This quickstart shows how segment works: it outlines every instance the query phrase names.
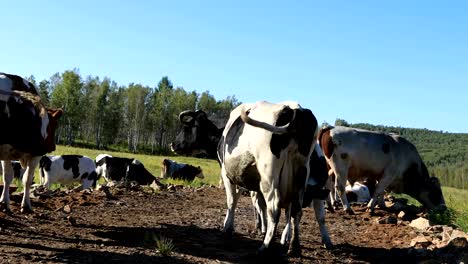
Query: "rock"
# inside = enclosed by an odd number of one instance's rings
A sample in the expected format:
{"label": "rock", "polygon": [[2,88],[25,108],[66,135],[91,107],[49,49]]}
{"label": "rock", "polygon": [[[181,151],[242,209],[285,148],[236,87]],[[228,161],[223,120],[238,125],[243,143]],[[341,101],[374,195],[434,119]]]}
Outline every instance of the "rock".
{"label": "rock", "polygon": [[431,226],[426,229],[426,231],[429,231],[435,233],[439,233],[443,232],[443,230],[444,226],[442,225],[433,225],[435,226]]}
{"label": "rock", "polygon": [[389,216],[387,216],[376,219],[376,222],[379,224],[397,224],[397,218],[395,216],[391,215]]}
{"label": "rock", "polygon": [[68,205],[66,205],[63,207],[63,211],[66,213],[70,213],[71,211],[71,209],[70,205],[66,204]]}
{"label": "rock", "polygon": [[456,230],[458,229],[454,230],[453,231],[451,234],[450,239],[454,239],[460,237],[464,238],[468,240],[468,234],[460,230]]}
{"label": "rock", "polygon": [[463,248],[468,248],[468,241],[466,237],[456,237],[452,239],[451,239],[449,243],[447,244],[450,246],[458,247]]}
{"label": "rock", "polygon": [[405,215],[405,212],[404,211],[400,211],[398,215],[398,218],[403,219]]}
{"label": "rock", "polygon": [[429,220],[422,217],[420,217],[414,220],[410,223],[410,226],[416,228],[420,230],[426,230],[430,225]]}
{"label": "rock", "polygon": [[432,242],[428,240],[425,236],[419,236],[411,240],[410,246],[412,247],[421,248],[426,248],[432,244]]}

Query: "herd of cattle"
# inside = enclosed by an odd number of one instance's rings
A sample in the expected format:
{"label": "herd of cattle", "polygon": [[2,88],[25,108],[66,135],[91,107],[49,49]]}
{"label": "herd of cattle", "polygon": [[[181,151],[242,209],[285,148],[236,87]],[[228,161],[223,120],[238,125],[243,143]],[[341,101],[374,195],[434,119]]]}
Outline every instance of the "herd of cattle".
{"label": "herd of cattle", "polygon": [[[170,147],[177,154],[213,158],[219,161],[227,202],[227,211],[224,223],[224,231],[229,237],[234,231],[234,219],[237,202],[242,192],[249,190],[255,210],[255,221],[257,229],[265,235],[258,253],[266,252],[275,234],[282,208],[285,209],[286,225],[281,238],[281,243],[289,243],[289,254],[300,254],[299,227],[303,207],[313,206],[324,246],[328,248],[333,247],[325,223],[324,199],[329,210],[333,212],[336,201],[341,201],[346,212],[353,214],[349,201],[368,202],[368,208],[372,213],[376,205],[384,208],[383,195],[385,191],[405,193],[415,198],[428,209],[445,210],[445,204],[438,178],[429,177],[427,169],[413,144],[396,134],[389,134],[345,127],[328,127],[320,129],[316,118],[312,112],[295,102],[270,103],[262,101],[252,104],[241,104],[232,111],[225,127],[219,128],[211,122],[204,111],[185,111],[180,114],[181,130]],[[68,184],[74,182],[81,182],[80,189],[93,188],[101,176],[107,181],[134,181],[146,185],[158,180],[138,160],[101,154],[94,159],[77,155],[45,156],[55,150],[55,130],[63,110],[46,108],[33,84],[16,75],[0,73],[0,119],[6,129],[0,130],[0,157],[2,164],[4,185],[0,201],[4,208],[9,209],[9,188],[13,178],[22,176],[24,190],[21,211],[31,211],[29,195],[35,168],[39,165],[40,183],[49,189],[52,183]],[[165,159],[162,163],[161,176],[192,180],[196,177],[203,178],[202,168]]]}

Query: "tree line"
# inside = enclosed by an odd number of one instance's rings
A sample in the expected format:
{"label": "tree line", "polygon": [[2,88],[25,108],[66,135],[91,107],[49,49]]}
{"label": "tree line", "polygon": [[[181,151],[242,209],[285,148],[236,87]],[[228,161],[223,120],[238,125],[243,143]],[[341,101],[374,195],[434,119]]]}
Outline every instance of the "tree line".
{"label": "tree line", "polygon": [[396,133],[404,137],[414,144],[429,170],[430,175],[438,177],[443,185],[463,189],[468,189],[468,133],[451,133],[440,131],[434,131],[426,129],[421,129],[376,125],[364,123],[351,124],[342,119],[336,119],[335,125],[339,125],[353,127],[375,131],[389,132]]}
{"label": "tree line", "polygon": [[37,87],[45,103],[49,107],[56,108],[60,107],[64,109],[64,114],[59,123],[57,134],[57,144],[81,146],[102,149],[124,150],[135,153],[167,154],[169,150],[169,144],[175,137],[180,125],[177,117],[181,111],[188,110],[202,109],[212,118],[221,123],[225,122],[231,110],[239,104],[234,95],[218,101],[207,91],[200,94],[194,91],[188,91],[181,87],[175,87],[167,76],[161,78],[155,87],[134,83],[126,85],[120,85],[106,77],[102,79],[96,76],[82,77],[77,69],[73,69],[60,73],[56,73],[48,79],[39,81],[33,76],[26,78]]}

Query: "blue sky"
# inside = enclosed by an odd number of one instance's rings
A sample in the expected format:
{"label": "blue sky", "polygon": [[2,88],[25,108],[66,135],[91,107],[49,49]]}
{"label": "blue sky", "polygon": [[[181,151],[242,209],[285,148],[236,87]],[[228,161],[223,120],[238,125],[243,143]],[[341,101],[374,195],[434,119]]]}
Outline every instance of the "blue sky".
{"label": "blue sky", "polygon": [[26,76],[34,75],[37,80],[47,79],[57,72],[79,68],[81,75],[106,76],[122,85],[132,82],[155,86],[162,76],[169,76],[175,85],[190,91],[195,90],[200,93],[207,90],[219,100],[234,94],[241,102],[294,100],[313,111],[319,121],[334,122],[337,117],[353,123],[361,122],[456,132],[468,132],[468,1],[314,1],[87,1],[25,1],[17,0],[2,2],[0,14],[0,71]]}

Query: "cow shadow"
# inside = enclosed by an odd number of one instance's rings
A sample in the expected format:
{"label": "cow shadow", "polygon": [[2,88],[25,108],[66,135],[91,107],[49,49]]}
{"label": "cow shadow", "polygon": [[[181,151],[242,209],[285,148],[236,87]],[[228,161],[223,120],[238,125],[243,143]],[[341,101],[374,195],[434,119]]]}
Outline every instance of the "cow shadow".
{"label": "cow shadow", "polygon": [[104,244],[116,246],[137,247],[141,247],[153,249],[157,249],[156,240],[163,237],[171,240],[174,247],[174,251],[182,254],[205,258],[217,261],[224,261],[236,263],[257,263],[271,260],[273,258],[275,263],[287,262],[285,247],[275,242],[270,243],[271,248],[268,255],[260,257],[256,253],[262,242],[260,238],[253,238],[240,234],[235,233],[232,238],[226,238],[224,233],[220,230],[212,228],[201,228],[195,225],[181,226],[170,224],[163,224],[156,228],[134,227],[107,227],[92,234],[105,240]]}

